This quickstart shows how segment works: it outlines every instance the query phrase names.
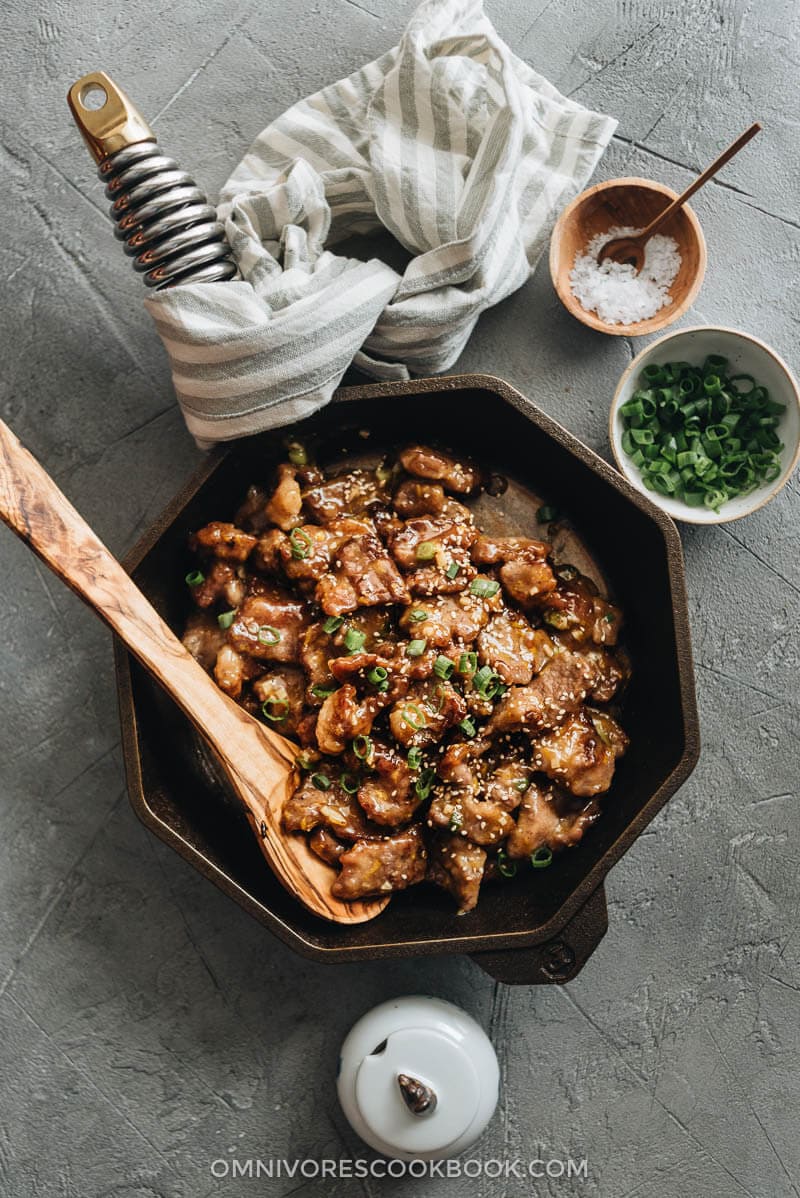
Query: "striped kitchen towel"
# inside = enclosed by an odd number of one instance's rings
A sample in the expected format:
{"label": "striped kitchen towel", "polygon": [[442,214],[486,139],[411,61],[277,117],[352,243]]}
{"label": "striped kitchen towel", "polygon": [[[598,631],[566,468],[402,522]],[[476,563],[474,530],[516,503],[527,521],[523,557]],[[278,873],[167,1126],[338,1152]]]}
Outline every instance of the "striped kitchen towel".
{"label": "striped kitchen towel", "polygon": [[[557,211],[585,185],[617,123],[566,98],[508,49],[484,14],[480,0],[425,0],[414,14],[398,46],[354,74],[296,104],[262,132],[223,188],[220,210],[242,279],[229,282],[185,285],[153,294],[145,301],[169,355],[175,387],[189,430],[206,446],[295,421],[326,404],[351,362],[377,379],[443,372],[457,360],[480,314],[521,286],[538,262]],[[388,231],[411,257],[402,274],[376,257],[364,262],[347,254],[344,241]]]}

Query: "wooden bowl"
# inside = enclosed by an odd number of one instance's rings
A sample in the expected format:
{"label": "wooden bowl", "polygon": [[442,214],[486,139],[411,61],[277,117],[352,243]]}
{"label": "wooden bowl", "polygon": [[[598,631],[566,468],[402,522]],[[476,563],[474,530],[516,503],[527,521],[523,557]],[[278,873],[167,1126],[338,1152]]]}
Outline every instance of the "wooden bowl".
{"label": "wooden bowl", "polygon": [[661,232],[676,240],[682,264],[669,291],[672,303],[661,308],[653,317],[628,324],[609,324],[602,321],[595,312],[586,310],[572,293],[569,278],[576,257],[598,233],[606,233],[614,226],[643,228],[676,197],[676,193],[664,185],[641,178],[632,177],[612,180],[592,186],[574,199],[561,214],[551,236],[549,264],[554,287],[565,308],[582,323],[600,332],[620,336],[639,336],[657,332],[677,320],[694,302],[704,278],[707,256],[704,235],[695,213],[686,204],[673,216]]}

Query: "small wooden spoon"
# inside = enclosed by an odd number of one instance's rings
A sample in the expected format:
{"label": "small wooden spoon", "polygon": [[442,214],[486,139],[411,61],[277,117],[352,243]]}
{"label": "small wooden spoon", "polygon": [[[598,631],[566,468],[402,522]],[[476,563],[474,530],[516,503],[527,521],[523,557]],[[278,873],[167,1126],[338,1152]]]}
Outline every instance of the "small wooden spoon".
{"label": "small wooden spoon", "polygon": [[98,613],[187,715],[218,756],[244,808],[264,856],[281,883],[313,913],[331,921],[354,925],[373,919],[387,906],[388,896],[366,901],[341,902],[329,893],[337,872],[310,851],[305,838],[284,833],[281,824],[282,805],[293,787],[293,773],[297,747],[257,721],[223,693],[181,644],[124,570],[71,505],[39,463],[24,449],[9,428],[0,420],[0,517],[61,579]]}
{"label": "small wooden spoon", "polygon": [[615,238],[605,244],[598,254],[598,264],[610,259],[619,264],[629,264],[633,266],[636,273],[640,272],[644,263],[646,243],[673,215],[681,207],[761,130],[761,124],[756,122],[742,134],[700,175],[674,200],[639,233],[626,237]]}

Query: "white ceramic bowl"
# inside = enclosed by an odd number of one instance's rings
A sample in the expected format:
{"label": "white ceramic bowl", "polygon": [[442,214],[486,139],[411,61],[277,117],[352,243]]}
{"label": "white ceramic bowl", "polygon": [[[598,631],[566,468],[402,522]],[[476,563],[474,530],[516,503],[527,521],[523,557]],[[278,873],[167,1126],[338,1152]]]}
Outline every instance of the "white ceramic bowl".
{"label": "white ceramic bowl", "polygon": [[[631,362],[620,379],[612,401],[609,420],[609,439],[618,468],[632,484],[674,519],[695,524],[717,524],[732,521],[752,513],[774,498],[787,482],[800,458],[800,389],[790,369],[777,353],[759,339],[738,330],[713,326],[699,326],[666,334],[641,351]],[[645,488],[639,471],[622,448],[623,420],[619,410],[638,388],[639,376],[645,365],[679,361],[701,364],[708,354],[719,354],[729,359],[732,372],[749,374],[768,389],[771,399],[784,404],[785,408],[777,432],[784,447],[780,454],[781,474],[775,481],[763,485],[745,495],[726,501],[718,512],[709,509],[692,507],[677,499],[662,496]]]}

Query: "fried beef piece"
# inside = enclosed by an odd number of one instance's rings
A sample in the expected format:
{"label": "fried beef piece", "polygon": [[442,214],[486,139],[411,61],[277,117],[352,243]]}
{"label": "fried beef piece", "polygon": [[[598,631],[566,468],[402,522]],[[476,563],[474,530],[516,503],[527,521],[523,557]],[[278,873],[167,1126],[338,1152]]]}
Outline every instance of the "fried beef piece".
{"label": "fried beef piece", "polygon": [[336,865],[343,854],[346,850],[347,846],[339,840],[326,827],[317,827],[309,836],[308,840],[309,846],[316,855],[329,864]]}
{"label": "fried beef piece", "polygon": [[485,850],[458,835],[439,834],[433,840],[427,874],[428,879],[451,894],[458,903],[458,914],[464,914],[473,909],[477,902],[487,856]]}
{"label": "fried beef piece", "polygon": [[404,449],[399,456],[400,463],[408,473],[418,478],[440,483],[449,491],[460,494],[467,494],[476,490],[481,484],[481,474],[477,467],[466,461],[462,462],[442,452],[426,446],[415,446]]}
{"label": "fried beef piece", "polygon": [[237,567],[226,561],[215,559],[205,573],[203,580],[198,586],[192,588],[192,597],[196,605],[201,608],[208,608],[221,599],[230,607],[236,607],[242,601],[246,589],[244,581],[240,578]]}
{"label": "fried beef piece", "polygon": [[239,652],[228,644],[224,644],[220,649],[214,665],[214,678],[220,688],[232,698],[239,699],[242,693],[244,683],[257,676],[263,669],[263,664],[246,655]]}
{"label": "fried beef piece", "polygon": [[286,462],[278,466],[278,481],[276,487],[265,508],[265,514],[270,522],[285,531],[292,528],[298,523],[303,503],[300,485],[296,479],[296,468]]}
{"label": "fried beef piece", "polygon": [[379,834],[379,830],[371,828],[354,795],[349,795],[334,779],[335,771],[327,771],[322,765],[318,772],[330,778],[331,786],[326,790],[320,790],[311,780],[316,775],[305,775],[301,784],[283,806],[282,819],[284,830],[291,832],[308,832],[320,826],[328,829],[337,838],[347,841],[360,841]]}
{"label": "fried beef piece", "polygon": [[620,610],[599,595],[593,582],[570,567],[563,567],[557,589],[542,598],[541,605],[544,622],[551,628],[559,632],[564,638],[580,645],[589,644],[614,645],[617,641],[622,622]]}
{"label": "fried beef piece", "polygon": [[[391,538],[390,550],[395,560],[407,573],[407,583],[416,595],[448,594],[462,591],[475,576],[477,572],[470,561],[469,550],[477,534],[475,528],[470,524],[454,521],[446,517],[422,517],[406,521],[403,529]],[[420,553],[431,552],[428,548],[420,549],[423,545],[432,549],[432,556],[420,558]],[[448,577],[447,571],[454,566],[458,568],[453,578]]]}
{"label": "fried beef piece", "polygon": [[627,683],[630,671],[629,664],[623,654],[616,654],[601,647],[584,651],[584,656],[592,663],[594,674],[589,696],[594,701],[604,703],[610,701],[621,687]]}
{"label": "fried beef piece", "polygon": [[337,616],[353,611],[360,606],[371,606],[409,602],[410,595],[402,577],[378,537],[372,533],[351,538],[339,548],[333,571],[321,578],[316,589],[316,599],[327,615]]}
{"label": "fried beef piece", "polygon": [[325,527],[312,524],[297,525],[289,536],[275,529],[260,538],[254,557],[254,563],[262,568],[282,571],[291,581],[311,584],[319,581],[328,572],[342,545],[351,538],[363,534],[373,534],[373,526],[368,520],[346,517],[332,521]]}
{"label": "fried beef piece", "polygon": [[596,595],[593,602],[594,610],[594,621],[592,625],[592,640],[599,645],[616,645],[622,625],[622,614],[619,608],[607,601],[601,595]]}
{"label": "fried beef piece", "polygon": [[304,632],[300,641],[300,660],[306,672],[310,686],[328,687],[334,685],[334,680],[330,670],[329,663],[335,651],[330,635],[325,632],[322,623],[313,623]]}
{"label": "fried beef piece", "polygon": [[556,651],[551,638],[541,629],[533,629],[525,617],[510,611],[506,611],[492,617],[488,624],[480,633],[477,640],[478,657],[481,665],[489,665],[507,684],[522,685],[529,683],[534,675],[539,673]]}
{"label": "fried beef piece", "polygon": [[520,560],[545,560],[552,548],[548,543],[528,538],[518,537],[491,537],[481,533],[476,539],[471,550],[472,561],[480,565],[490,565]]}
{"label": "fried beef piece", "polygon": [[276,528],[272,528],[262,534],[258,540],[251,557],[250,562],[255,569],[274,575],[280,575],[282,571],[284,558],[280,550],[285,545],[290,553],[289,540],[285,533]]}
{"label": "fried beef piece", "polygon": [[471,740],[451,743],[447,747],[437,763],[437,774],[443,782],[455,784],[463,789],[476,791],[479,785],[476,771],[480,757],[489,749],[489,742],[478,738]]}
{"label": "fried beef piece", "polygon": [[225,632],[221,629],[215,616],[204,610],[190,612],[182,639],[183,645],[205,670],[209,670],[213,668],[217,655],[225,640]]}
{"label": "fried beef piece", "polygon": [[265,718],[275,730],[283,735],[294,736],[303,717],[306,682],[303,672],[299,669],[290,666],[272,667],[253,683],[252,690],[259,705],[266,705]]}
{"label": "fried beef piece", "polygon": [[583,655],[566,651],[555,654],[529,686],[512,686],[496,706],[487,729],[489,736],[503,731],[540,730],[557,726],[569,713],[577,711],[587,696],[593,673],[591,664]]}
{"label": "fried beef piece", "polygon": [[446,731],[466,716],[466,706],[463,698],[450,683],[431,679],[411,685],[406,696],[393,705],[389,717],[392,735],[404,746],[424,746],[440,740]]}
{"label": "fried beef piece", "polygon": [[[444,650],[452,646],[464,646],[472,643],[489,620],[490,612],[498,610],[503,605],[498,595],[485,600],[467,593],[457,597],[442,596],[412,604],[400,617],[400,626],[414,638],[425,639],[428,646]],[[420,619],[421,612],[425,617]]]}
{"label": "fried beef piece", "polygon": [[419,802],[412,785],[411,773],[404,757],[388,746],[374,740],[369,766],[374,772],[359,787],[358,800],[367,815],[374,823],[385,826],[396,827],[408,821],[412,816]]}
{"label": "fried beef piece", "polygon": [[528,771],[522,762],[508,762],[495,767],[484,782],[484,791],[487,801],[492,803],[509,813],[513,813],[520,805],[525,785],[529,779]]}
{"label": "fried beef piece", "polygon": [[266,661],[300,662],[300,639],[309,623],[305,605],[302,601],[276,586],[263,584],[259,593],[248,596],[238,610],[228,633],[229,643],[238,651]]}
{"label": "fried beef piece", "polygon": [[325,699],[317,719],[316,734],[318,746],[325,753],[335,755],[342,753],[346,747],[347,742],[360,735],[365,735],[369,733],[376,715],[380,708],[378,696],[369,696],[360,701],[355,686],[346,683]]}
{"label": "fried beef piece", "polygon": [[393,835],[375,840],[359,840],[340,857],[341,873],[332,886],[332,895],[342,899],[355,899],[404,889],[423,880],[426,872],[427,852],[419,823],[413,824]]}
{"label": "fried beef piece", "polygon": [[256,537],[239,529],[233,523],[219,522],[212,522],[192,535],[189,546],[196,551],[207,551],[222,561],[245,562],[256,543]]}
{"label": "fried beef piece", "polygon": [[468,789],[462,789],[451,785],[438,791],[428,810],[427,822],[431,827],[450,830],[479,845],[491,845],[500,843],[510,832],[514,824],[512,816],[499,805],[482,798]]}
{"label": "fried beef piece", "polygon": [[600,812],[599,804],[592,799],[585,803],[576,801],[550,785],[542,786],[534,781],[525,793],[517,817],[516,824],[506,843],[506,851],[511,858],[527,858],[539,848],[546,847],[554,851],[573,845],[581,839],[585,831],[597,818]]}
{"label": "fried beef piece", "polygon": [[437,516],[443,511],[446,499],[444,490],[441,485],[433,483],[426,483],[408,479],[400,484],[393,497],[392,503],[395,511],[405,519],[413,517],[430,516]]}
{"label": "fried beef piece", "polygon": [[265,508],[269,498],[268,494],[261,486],[251,485],[248,489],[245,500],[234,516],[234,522],[236,526],[243,529],[252,534],[259,535],[266,530],[269,523]]}
{"label": "fried beef piece", "polygon": [[344,515],[357,516],[363,514],[371,504],[383,502],[386,492],[372,472],[356,469],[327,480],[320,481],[303,492],[303,502],[306,510],[319,524],[327,524]]}
{"label": "fried beef piece", "polygon": [[608,790],[613,776],[616,758],[624,753],[628,743],[627,736],[608,713],[593,713],[593,718],[583,709],[569,718],[565,723],[541,736],[534,744],[534,759],[537,767],[576,796],[589,797]]}
{"label": "fried beef piece", "polygon": [[556,588],[556,579],[550,567],[545,561],[537,560],[530,561],[520,560],[504,564],[499,571],[500,581],[509,597],[525,608],[533,607],[541,597],[547,595]]}

